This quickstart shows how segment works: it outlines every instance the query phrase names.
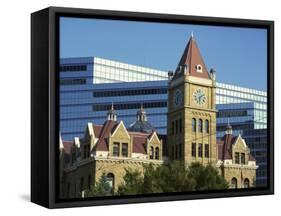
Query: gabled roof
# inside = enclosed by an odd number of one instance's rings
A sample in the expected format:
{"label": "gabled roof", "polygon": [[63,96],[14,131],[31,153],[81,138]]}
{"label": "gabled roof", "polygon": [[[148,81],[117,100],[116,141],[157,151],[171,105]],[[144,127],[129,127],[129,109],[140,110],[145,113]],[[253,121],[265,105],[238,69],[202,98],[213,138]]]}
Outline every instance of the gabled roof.
{"label": "gabled roof", "polygon": [[127,138],[130,138],[130,136],[122,120],[121,120],[117,125],[112,132],[112,136],[113,138],[116,134],[117,132],[118,134],[118,130],[122,130],[122,128],[127,136]]}
{"label": "gabled roof", "polygon": [[230,134],[226,134],[222,139],[218,140],[217,139],[218,154],[218,158],[219,160],[223,160],[232,159],[232,145],[235,140],[235,138],[234,136]]}
{"label": "gabled roof", "polygon": [[156,132],[154,129],[150,134],[148,138],[150,143],[154,136],[156,138],[158,142],[160,142],[159,137],[158,137]]}
{"label": "gabled roof", "polygon": [[148,140],[152,133],[140,132],[129,131],[129,135],[132,136],[133,136],[133,153],[139,153],[146,154],[147,152],[146,145]]}
{"label": "gabled roof", "polygon": [[[111,120],[107,120],[103,125],[93,125],[94,132],[96,137],[98,140],[95,146],[94,151],[107,151],[109,150],[108,145],[108,138],[110,133],[112,134],[120,123]],[[142,132],[128,131],[128,134],[133,137],[133,153],[139,153],[146,154],[146,147],[147,139],[151,136],[153,132],[148,133],[144,132]]]}
{"label": "gabled roof", "polygon": [[133,136],[133,153],[140,153],[145,154],[147,153],[146,149],[147,139],[149,138],[150,134],[150,133],[133,132],[129,132],[130,135]]}
{"label": "gabled roof", "polygon": [[[239,136],[234,136],[231,134],[225,134],[223,137],[223,138],[217,140],[217,144],[218,158],[220,160],[232,160],[232,146],[236,141],[238,137]],[[249,152],[249,161],[255,161],[255,159]]]}
{"label": "gabled roof", "polygon": [[108,139],[109,135],[117,125],[118,123],[116,121],[108,120],[102,125],[104,126],[100,126],[94,125],[93,127],[95,128],[93,129],[97,131],[97,134],[94,135],[98,138],[97,144],[96,142],[95,150],[104,151],[108,151]]}
{"label": "gabled roof", "polygon": [[[187,44],[180,60],[178,64],[178,66],[188,65],[189,69],[189,74],[192,76],[203,78],[210,79],[210,76],[208,72],[205,64],[203,59],[201,55],[198,47],[194,37],[192,36],[191,36],[188,43]],[[197,65],[201,65],[202,67],[202,72],[197,72],[196,67]],[[180,75],[179,74],[178,71],[175,75],[176,77]]]}
{"label": "gabled roof", "polygon": [[96,137],[100,137],[101,132],[103,127],[103,125],[94,125],[93,123],[93,127],[94,133]]}
{"label": "gabled roof", "polygon": [[[108,140],[109,134],[113,132],[116,128],[119,122],[108,120],[103,124],[105,125],[93,125],[93,130],[94,128],[96,138],[98,138],[98,141],[95,147],[95,150],[102,151],[108,151]],[[139,153],[146,154],[146,147],[147,139],[149,139],[152,135],[152,133],[134,132],[128,132],[130,136],[133,136],[133,153]],[[65,154],[70,155],[71,153],[71,149],[74,145],[75,146],[73,141],[63,141],[64,150]]]}

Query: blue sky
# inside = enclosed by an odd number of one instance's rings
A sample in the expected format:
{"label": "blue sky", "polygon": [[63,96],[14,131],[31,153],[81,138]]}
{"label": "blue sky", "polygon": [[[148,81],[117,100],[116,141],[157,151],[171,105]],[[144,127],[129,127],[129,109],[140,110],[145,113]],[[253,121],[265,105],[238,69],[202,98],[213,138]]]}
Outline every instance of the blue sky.
{"label": "blue sky", "polygon": [[178,63],[192,32],[193,33],[204,60],[208,68],[213,67],[217,70],[217,80],[221,82],[243,86],[262,90],[266,90],[267,78],[267,33],[265,29],[243,28],[192,25],[182,24],[169,24],[145,22],[123,21],[74,18],[61,18],[60,47],[61,57],[84,57],[95,56],[123,62],[167,71],[175,69]]}

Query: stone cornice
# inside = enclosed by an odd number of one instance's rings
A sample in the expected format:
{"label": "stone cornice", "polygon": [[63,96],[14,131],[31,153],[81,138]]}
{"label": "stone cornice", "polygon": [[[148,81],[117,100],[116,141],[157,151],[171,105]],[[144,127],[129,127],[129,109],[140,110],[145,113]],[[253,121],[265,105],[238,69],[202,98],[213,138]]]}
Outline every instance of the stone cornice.
{"label": "stone cornice", "polygon": [[108,158],[95,156],[94,157],[90,157],[86,159],[84,159],[75,163],[71,166],[64,168],[65,173],[66,172],[70,172],[76,170],[80,167],[95,161],[99,161],[107,163],[114,163],[119,164],[123,163],[130,164],[148,164],[150,163],[160,165],[164,163],[164,161],[162,160],[152,160],[148,159],[130,158],[126,158],[118,157],[120,158],[112,157],[106,157]]}
{"label": "stone cornice", "polygon": [[180,110],[184,110],[184,108],[187,108],[191,110],[191,112],[195,113],[195,112],[199,114],[201,112],[199,111],[206,112],[206,111],[216,113],[217,111],[218,110],[210,109],[203,108],[197,107],[195,108],[191,106],[183,105],[185,106],[183,106],[172,111],[169,111],[168,109],[168,114],[172,114],[179,111]]}

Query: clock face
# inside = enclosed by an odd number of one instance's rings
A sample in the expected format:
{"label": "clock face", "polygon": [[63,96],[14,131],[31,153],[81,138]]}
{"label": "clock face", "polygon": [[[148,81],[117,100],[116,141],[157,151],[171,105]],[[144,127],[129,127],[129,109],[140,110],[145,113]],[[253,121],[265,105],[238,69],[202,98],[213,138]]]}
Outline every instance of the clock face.
{"label": "clock face", "polygon": [[193,94],[193,98],[196,103],[200,105],[201,105],[205,104],[206,100],[206,98],[205,94],[202,89],[197,89]]}
{"label": "clock face", "polygon": [[174,103],[176,106],[181,105],[183,100],[182,93],[179,89],[177,90],[176,91],[174,97]]}

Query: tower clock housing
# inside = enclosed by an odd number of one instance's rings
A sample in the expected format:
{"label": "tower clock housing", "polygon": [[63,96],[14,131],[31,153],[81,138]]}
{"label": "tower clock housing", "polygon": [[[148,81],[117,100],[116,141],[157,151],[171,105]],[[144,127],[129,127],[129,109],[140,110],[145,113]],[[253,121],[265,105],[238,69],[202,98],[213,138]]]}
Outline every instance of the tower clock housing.
{"label": "tower clock housing", "polygon": [[208,72],[195,40],[193,36],[192,36],[189,41],[180,60],[177,68],[174,74],[169,73],[168,100],[168,124],[167,128],[169,157],[172,160],[180,160],[185,161],[188,165],[192,162],[199,162],[203,164],[207,164],[210,163],[215,164],[217,160],[216,129],[216,125],[215,90],[216,86],[215,79],[215,71],[211,69],[210,73]]}

